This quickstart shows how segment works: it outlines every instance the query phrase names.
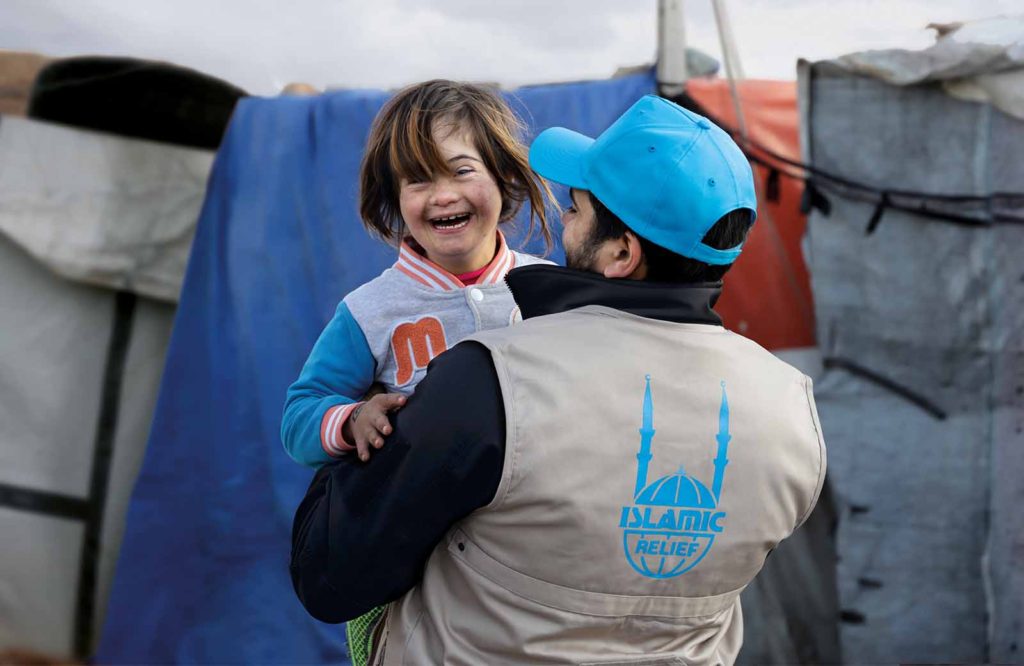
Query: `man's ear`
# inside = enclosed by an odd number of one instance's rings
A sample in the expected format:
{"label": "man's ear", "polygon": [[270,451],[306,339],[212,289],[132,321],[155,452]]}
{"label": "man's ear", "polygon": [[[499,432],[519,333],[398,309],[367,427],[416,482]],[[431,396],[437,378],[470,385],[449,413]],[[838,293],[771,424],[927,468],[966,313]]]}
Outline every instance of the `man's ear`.
{"label": "man's ear", "polygon": [[611,245],[610,249],[613,255],[610,262],[605,266],[603,273],[606,278],[630,279],[643,280],[646,276],[646,263],[642,247],[639,239],[632,231],[626,231],[621,238],[608,241]]}

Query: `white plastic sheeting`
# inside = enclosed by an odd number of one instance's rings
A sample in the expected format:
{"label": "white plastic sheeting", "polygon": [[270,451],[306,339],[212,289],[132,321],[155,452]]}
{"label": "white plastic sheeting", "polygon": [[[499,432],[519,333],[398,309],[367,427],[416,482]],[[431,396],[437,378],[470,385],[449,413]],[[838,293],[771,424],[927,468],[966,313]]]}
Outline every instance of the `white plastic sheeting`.
{"label": "white plastic sheeting", "polygon": [[0,231],[58,274],[68,278],[116,289],[124,289],[164,301],[177,302],[195,227],[213,157],[212,152],[117,138],[98,133],[6,116],[0,122]]}

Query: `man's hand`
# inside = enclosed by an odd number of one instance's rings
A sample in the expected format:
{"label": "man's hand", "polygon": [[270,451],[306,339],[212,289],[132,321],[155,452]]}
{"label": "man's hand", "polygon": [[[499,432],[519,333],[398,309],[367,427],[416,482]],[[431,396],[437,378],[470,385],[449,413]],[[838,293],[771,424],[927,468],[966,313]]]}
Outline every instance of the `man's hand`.
{"label": "man's hand", "polygon": [[390,434],[392,430],[387,414],[392,411],[396,411],[404,405],[407,399],[405,395],[384,393],[373,396],[353,410],[343,426],[342,435],[347,442],[355,445],[359,459],[365,462],[369,460],[371,447],[378,449],[382,447],[384,442],[384,437]]}

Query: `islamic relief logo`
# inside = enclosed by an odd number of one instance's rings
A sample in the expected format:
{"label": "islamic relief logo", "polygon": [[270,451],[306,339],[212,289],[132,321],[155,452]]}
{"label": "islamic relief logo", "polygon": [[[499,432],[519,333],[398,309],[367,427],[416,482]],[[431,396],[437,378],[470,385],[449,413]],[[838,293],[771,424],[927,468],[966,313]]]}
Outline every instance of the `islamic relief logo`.
{"label": "islamic relief logo", "polygon": [[729,410],[723,381],[717,440],[717,456],[714,460],[714,474],[710,490],[700,480],[686,475],[682,467],[674,474],[662,477],[648,484],[648,467],[653,456],[651,451],[654,434],[650,375],[647,375],[643,411],[636,483],[632,506],[622,507],[619,527],[623,529],[623,544],[626,557],[632,568],[643,576],[660,579],[675,577],[693,569],[711,549],[716,535],[722,531],[726,513],[716,510],[720,502],[729,440]]}

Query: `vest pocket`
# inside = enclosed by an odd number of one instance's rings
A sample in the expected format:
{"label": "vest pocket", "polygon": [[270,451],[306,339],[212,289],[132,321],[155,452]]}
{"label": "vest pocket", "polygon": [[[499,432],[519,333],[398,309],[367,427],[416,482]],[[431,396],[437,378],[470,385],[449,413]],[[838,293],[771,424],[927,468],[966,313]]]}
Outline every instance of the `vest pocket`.
{"label": "vest pocket", "polygon": [[[511,568],[490,556],[479,547],[458,527],[450,533],[447,549],[453,559],[506,590],[525,599],[557,610],[603,617],[643,616],[671,618],[703,617],[721,612],[733,605],[743,588],[739,588],[722,594],[702,597],[681,597],[629,595],[585,591],[541,580]],[[643,665],[648,662],[620,662]]]}

